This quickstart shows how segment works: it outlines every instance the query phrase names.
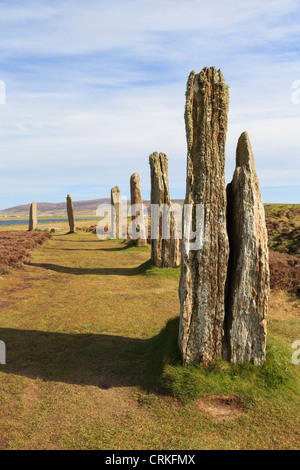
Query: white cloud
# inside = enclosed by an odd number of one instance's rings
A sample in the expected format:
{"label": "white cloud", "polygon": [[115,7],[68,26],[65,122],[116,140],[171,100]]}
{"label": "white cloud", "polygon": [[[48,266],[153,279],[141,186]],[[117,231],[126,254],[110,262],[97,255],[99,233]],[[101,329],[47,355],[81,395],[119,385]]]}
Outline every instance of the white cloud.
{"label": "white cloud", "polygon": [[[0,37],[2,64],[0,79],[6,82],[8,104],[0,106],[0,130],[1,178],[7,178],[13,191],[13,174],[20,190],[23,175],[24,196],[19,203],[27,202],[29,180],[33,192],[41,192],[41,187],[49,187],[49,193],[67,185],[96,185],[108,187],[118,184],[127,192],[130,173],[140,172],[144,188],[149,188],[148,155],[155,150],[166,152],[169,156],[170,184],[184,195],[185,187],[186,144],[183,118],[186,80],[190,70],[212,65],[220,67],[230,88],[231,101],[227,145],[227,181],[233,173],[236,142],[241,132],[247,129],[254,149],[256,163],[262,186],[298,184],[299,176],[299,125],[300,107],[292,104],[292,82],[300,78],[297,50],[299,39],[299,7],[296,1],[216,1],[211,3],[195,0],[103,1],[78,2],[80,1],[29,1],[21,9],[18,2],[7,2],[0,18]],[[9,194],[2,185],[0,195],[2,208],[9,206]],[[32,183],[32,172],[39,183]]]}

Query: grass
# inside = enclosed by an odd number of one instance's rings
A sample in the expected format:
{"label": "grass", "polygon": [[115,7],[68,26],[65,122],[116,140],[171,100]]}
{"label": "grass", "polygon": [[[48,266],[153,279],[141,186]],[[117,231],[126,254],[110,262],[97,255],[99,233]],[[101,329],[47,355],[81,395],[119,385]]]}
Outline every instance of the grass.
{"label": "grass", "polygon": [[[292,342],[300,338],[299,317],[299,300],[281,291],[272,293],[268,324],[268,351],[266,364],[261,368],[248,364],[242,366],[230,365],[222,361],[214,363],[209,369],[196,365],[181,367],[177,344],[179,304],[178,295],[179,269],[161,269],[153,267],[149,261],[151,248],[128,246],[122,241],[99,241],[94,234],[81,231],[75,234],[55,233],[50,241],[33,252],[30,263],[0,279],[0,295],[1,318],[0,339],[6,342],[8,364],[0,366],[0,448],[14,449],[299,449],[299,366],[291,363]],[[237,418],[218,420],[201,406],[205,399],[215,397],[237,397],[241,413]]]}
{"label": "grass", "polygon": [[266,204],[265,207],[266,220],[268,231],[269,247],[273,250],[292,255],[300,255],[300,204]]}

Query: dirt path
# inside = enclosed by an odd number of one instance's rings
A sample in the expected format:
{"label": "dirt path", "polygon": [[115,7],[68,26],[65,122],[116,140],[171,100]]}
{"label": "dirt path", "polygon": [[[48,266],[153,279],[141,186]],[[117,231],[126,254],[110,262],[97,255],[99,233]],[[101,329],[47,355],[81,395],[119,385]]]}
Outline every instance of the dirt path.
{"label": "dirt path", "polygon": [[[139,403],[141,394],[149,395],[159,385],[148,383],[145,354],[151,338],[165,326],[166,321],[178,314],[178,300],[175,294],[177,281],[173,279],[164,281],[139,274],[145,269],[144,264],[149,258],[149,249],[126,249],[125,245],[117,241],[100,242],[95,235],[82,233],[78,235],[55,235],[50,242],[33,253],[30,263],[1,280],[1,319],[0,338],[5,341],[7,350],[7,365],[1,366],[2,392],[2,401],[5,406],[1,408],[2,438],[3,446],[22,448],[67,448],[73,445],[73,438],[79,446],[105,447],[105,437],[110,426],[114,430],[122,426],[127,416],[136,421],[147,420],[148,410]],[[105,428],[103,441],[89,439],[81,427],[88,428],[95,426],[100,434],[101,428]]]}
{"label": "dirt path", "polygon": [[[208,401],[188,402],[184,404],[162,392],[160,378],[163,367],[162,354],[165,338],[163,334],[166,323],[179,315],[178,287],[179,270],[152,270],[149,264],[150,248],[126,248],[125,244],[115,241],[100,241],[91,233],[82,232],[72,235],[56,235],[46,244],[34,251],[29,264],[0,279],[0,340],[5,341],[7,353],[7,365],[0,365],[0,449],[224,449],[280,447],[290,429],[288,410],[282,416],[283,402],[276,406],[266,400],[244,411],[230,392],[229,384],[226,397],[213,397]],[[297,306],[282,296],[275,305],[273,335],[285,335],[294,328]],[[297,434],[290,433],[287,446],[296,447]],[[289,311],[291,327],[283,323],[283,316]],[[209,412],[209,408],[216,410],[218,419]],[[217,409],[219,405],[226,406],[226,411]],[[289,419],[294,423],[294,410]]]}

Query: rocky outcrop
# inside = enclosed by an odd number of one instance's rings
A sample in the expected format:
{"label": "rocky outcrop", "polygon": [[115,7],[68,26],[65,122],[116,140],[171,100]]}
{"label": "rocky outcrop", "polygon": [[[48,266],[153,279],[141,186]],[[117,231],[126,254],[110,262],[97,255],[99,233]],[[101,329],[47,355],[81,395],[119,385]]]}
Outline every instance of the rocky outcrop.
{"label": "rocky outcrop", "polygon": [[29,231],[32,231],[36,229],[37,225],[37,206],[36,202],[32,202],[31,206],[30,204],[29,217]]}
{"label": "rocky outcrop", "polygon": [[147,232],[145,228],[144,216],[143,209],[143,203],[140,179],[139,174],[135,173],[131,175],[130,183],[131,199],[132,219],[133,231],[134,237],[134,241],[137,246],[143,246],[147,245]]}
{"label": "rocky outcrop", "polygon": [[[188,78],[186,96],[185,121],[188,151],[187,156],[187,175],[185,204],[192,208],[192,223],[185,228],[182,241],[181,264],[181,275],[179,293],[181,308],[179,338],[179,343],[183,364],[194,361],[205,364],[222,357],[222,342],[225,308],[224,301],[228,254],[228,240],[226,228],[225,153],[225,147],[229,101],[229,91],[221,72],[212,67],[204,69],[197,75],[193,70]],[[203,242],[199,249],[191,250],[189,241],[197,223],[195,219],[197,207],[203,208],[202,230]]]}
{"label": "rocky outcrop", "polygon": [[111,204],[112,208],[111,221],[112,227],[111,234],[112,238],[114,238],[118,239],[122,237],[122,202],[120,190],[118,186],[116,186],[111,189]]}
{"label": "rocky outcrop", "polygon": [[67,201],[67,211],[70,233],[74,233],[75,231],[75,217],[73,203],[72,199],[71,198],[68,194],[66,199]]}
{"label": "rocky outcrop", "polygon": [[264,209],[260,189],[259,181],[256,172],[253,154],[248,135],[245,131],[239,138],[236,154],[236,167],[233,178],[227,189],[228,200],[227,221],[230,249],[228,271],[226,305],[226,314],[224,326],[224,357],[233,363],[240,363],[252,361],[256,364],[262,364],[265,360],[266,334],[266,318],[269,296],[269,271],[267,237]]}
{"label": "rocky outcrop", "polygon": [[155,266],[160,267],[175,267],[179,266],[179,240],[177,236],[176,223],[172,208],[169,189],[168,170],[168,161],[167,156],[163,153],[153,152],[149,158],[151,177],[151,259]]}

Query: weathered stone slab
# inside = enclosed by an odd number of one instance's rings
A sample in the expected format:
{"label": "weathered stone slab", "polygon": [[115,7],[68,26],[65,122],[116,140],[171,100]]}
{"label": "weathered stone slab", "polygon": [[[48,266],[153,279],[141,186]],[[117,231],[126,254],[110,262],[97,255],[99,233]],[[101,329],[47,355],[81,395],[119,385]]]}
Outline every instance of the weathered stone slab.
{"label": "weathered stone slab", "polygon": [[32,202],[31,206],[30,204],[29,219],[29,231],[35,230],[37,226],[37,206],[36,202]]}
{"label": "weathered stone slab", "polygon": [[134,212],[132,215],[133,232],[139,236],[134,240],[137,246],[147,246],[147,241],[148,229],[146,232],[144,217],[143,207],[143,203],[140,179],[139,174],[135,173],[131,175],[130,183],[131,199],[131,208]]}
{"label": "weathered stone slab", "polygon": [[[229,91],[221,72],[212,67],[204,69],[197,75],[193,70],[188,78],[186,96],[185,120],[187,141],[187,175],[185,204],[191,205],[193,212],[193,223],[183,236],[181,258],[181,275],[179,291],[181,310],[179,336],[179,344],[184,364],[192,361],[207,364],[211,361],[222,357],[222,341],[225,310],[224,300],[228,255],[228,240],[226,228],[225,152],[225,146],[227,127],[227,117],[229,105]],[[199,250],[190,250],[190,232],[196,228],[195,214],[198,205],[203,205],[203,244]]]}
{"label": "weathered stone slab", "polygon": [[172,208],[169,189],[168,170],[168,161],[167,156],[163,153],[153,152],[149,158],[151,177],[151,258],[156,267],[176,267],[180,265],[179,252],[179,240],[177,236],[176,223]]}
{"label": "weathered stone slab", "polygon": [[232,181],[227,187],[228,201],[228,209],[227,220],[230,249],[228,271],[224,344],[224,357],[233,363],[240,363],[252,361],[256,364],[262,364],[265,360],[266,336],[266,319],[269,296],[269,271],[267,233],[264,208],[261,195],[259,182],[256,172],[253,154],[248,135],[245,131],[239,138],[236,154],[236,167]]}
{"label": "weathered stone slab", "polygon": [[116,186],[111,189],[111,200],[112,212],[111,217],[112,229],[111,234],[112,232],[112,238],[114,238],[118,239],[122,237],[122,201],[121,194],[120,190],[118,186]]}
{"label": "weathered stone slab", "polygon": [[70,233],[74,233],[75,231],[75,217],[73,204],[72,199],[68,194],[66,199],[67,201],[67,212],[70,231]]}

